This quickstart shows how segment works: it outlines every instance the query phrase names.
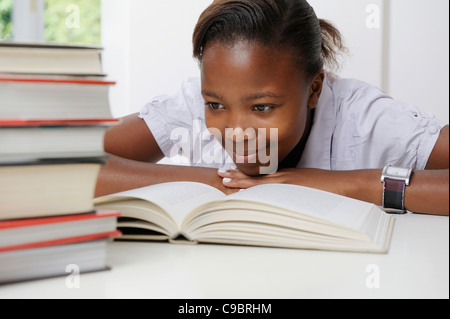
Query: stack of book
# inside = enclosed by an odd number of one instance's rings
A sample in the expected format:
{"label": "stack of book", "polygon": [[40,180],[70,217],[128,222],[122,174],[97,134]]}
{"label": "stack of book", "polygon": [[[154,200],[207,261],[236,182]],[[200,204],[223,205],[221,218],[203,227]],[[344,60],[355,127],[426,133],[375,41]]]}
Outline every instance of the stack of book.
{"label": "stack of book", "polygon": [[66,275],[75,269],[81,273],[106,269],[106,242],[118,235],[117,224],[118,212],[95,210],[93,202],[98,172],[107,159],[103,146],[103,140],[106,130],[117,122],[111,114],[108,95],[109,89],[114,83],[105,80],[101,63],[101,48],[96,47],[0,42],[0,283],[4,283]]}

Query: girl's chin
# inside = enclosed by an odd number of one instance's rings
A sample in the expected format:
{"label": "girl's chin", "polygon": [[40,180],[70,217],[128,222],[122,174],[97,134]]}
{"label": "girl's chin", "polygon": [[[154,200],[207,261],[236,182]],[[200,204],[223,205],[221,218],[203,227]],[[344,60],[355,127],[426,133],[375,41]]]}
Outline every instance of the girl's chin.
{"label": "girl's chin", "polygon": [[259,176],[264,174],[268,170],[264,170],[264,166],[260,165],[262,164],[255,163],[249,164],[251,163],[243,163],[245,164],[239,163],[235,163],[235,165],[239,171],[248,176]]}

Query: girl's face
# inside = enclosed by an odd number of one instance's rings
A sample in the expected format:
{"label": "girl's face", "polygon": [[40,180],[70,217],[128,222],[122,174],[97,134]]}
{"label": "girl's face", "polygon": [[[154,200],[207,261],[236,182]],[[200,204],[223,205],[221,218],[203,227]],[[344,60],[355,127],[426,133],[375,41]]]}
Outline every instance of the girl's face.
{"label": "girl's face", "polygon": [[[231,46],[222,45],[219,41],[207,45],[203,53],[201,72],[202,78],[202,94],[206,104],[206,124],[210,131],[219,141],[234,161],[238,169],[245,174],[252,176],[261,175],[261,167],[273,167],[276,160],[274,172],[279,164],[294,148],[300,141],[307,127],[308,111],[316,106],[317,100],[312,98],[314,91],[310,83],[306,83],[303,75],[297,70],[288,52],[266,48],[259,45],[246,42],[239,42]],[[269,155],[270,162],[266,161]]]}

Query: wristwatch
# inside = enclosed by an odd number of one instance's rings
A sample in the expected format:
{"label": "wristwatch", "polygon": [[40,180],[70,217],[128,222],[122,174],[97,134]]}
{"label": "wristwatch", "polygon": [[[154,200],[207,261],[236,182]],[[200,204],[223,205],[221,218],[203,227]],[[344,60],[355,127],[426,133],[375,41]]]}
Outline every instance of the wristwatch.
{"label": "wristwatch", "polygon": [[383,196],[382,205],[384,210],[389,213],[402,214],[406,213],[404,205],[404,198],[405,190],[406,186],[409,186],[412,173],[412,169],[389,166],[385,166],[382,173],[381,181],[383,184]]}

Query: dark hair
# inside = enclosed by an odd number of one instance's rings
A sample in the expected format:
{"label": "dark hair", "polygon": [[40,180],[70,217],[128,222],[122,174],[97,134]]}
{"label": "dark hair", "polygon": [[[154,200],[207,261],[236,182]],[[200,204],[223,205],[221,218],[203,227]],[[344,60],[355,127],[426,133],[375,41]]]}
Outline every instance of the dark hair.
{"label": "dark hair", "polygon": [[313,9],[306,0],[215,0],[201,15],[195,28],[193,36],[193,56],[201,62],[203,50],[208,42],[217,41],[231,45],[241,40],[255,42],[273,48],[290,50],[295,60],[308,77],[312,77],[325,67],[332,71],[339,67],[338,58],[339,54],[345,50],[340,32],[330,23],[317,17]]}

